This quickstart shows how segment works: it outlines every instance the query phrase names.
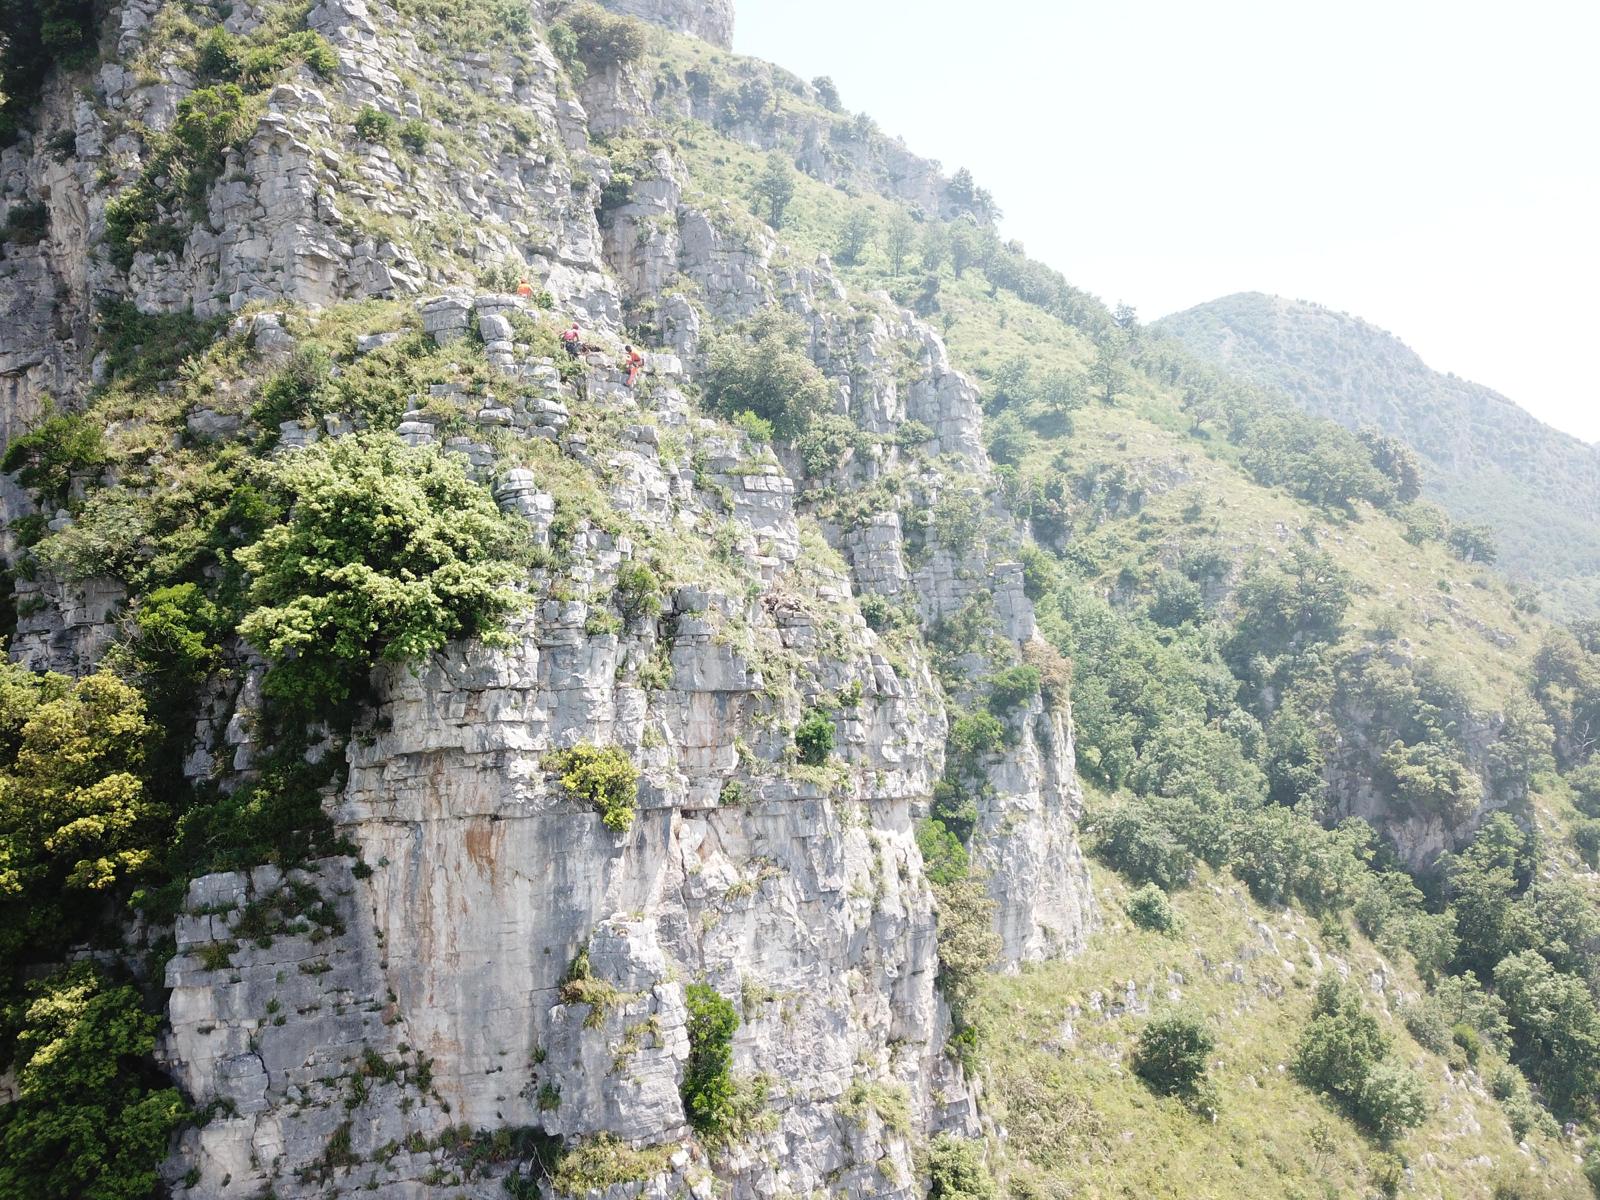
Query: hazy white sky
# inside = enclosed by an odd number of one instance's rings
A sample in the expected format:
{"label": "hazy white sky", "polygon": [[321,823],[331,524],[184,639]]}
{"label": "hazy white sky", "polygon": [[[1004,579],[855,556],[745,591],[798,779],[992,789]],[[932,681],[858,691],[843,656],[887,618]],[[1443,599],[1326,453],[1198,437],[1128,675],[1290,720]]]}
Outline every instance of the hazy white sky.
{"label": "hazy white sky", "polygon": [[1600,9],[1597,1],[1351,0],[1338,4],[1262,0],[738,0],[736,47],[810,77],[832,75],[848,108],[866,111],[918,152],[973,171],[1005,210],[1004,232],[1103,300],[1133,303],[1146,320],[1233,292],[1259,289],[1355,313],[1397,334],[1434,366],[1494,387],[1547,421],[1591,441],[1600,440]]}

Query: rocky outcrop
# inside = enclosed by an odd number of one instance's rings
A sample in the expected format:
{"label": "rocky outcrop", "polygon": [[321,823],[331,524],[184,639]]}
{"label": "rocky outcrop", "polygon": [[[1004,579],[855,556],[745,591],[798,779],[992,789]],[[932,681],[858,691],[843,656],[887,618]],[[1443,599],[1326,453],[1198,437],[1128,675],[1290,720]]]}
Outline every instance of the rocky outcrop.
{"label": "rocky outcrop", "polygon": [[731,49],[734,24],[734,9],[732,0],[601,0],[603,6],[616,12],[662,25],[677,32],[691,34],[725,50]]}
{"label": "rocky outcrop", "polygon": [[[607,1131],[638,1145],[671,1142],[688,1134],[677,1086],[685,1053],[683,986],[705,980],[741,1007],[735,1069],[767,1094],[766,1120],[733,1160],[717,1165],[737,1196],[810,1191],[854,1180],[871,1195],[912,1195],[907,1136],[881,1128],[863,1143],[849,1096],[883,1089],[902,1096],[922,1128],[969,1128],[973,1110],[959,1072],[943,1055],[949,1025],[937,992],[933,915],[910,825],[942,749],[943,713],[926,699],[927,677],[904,679],[872,654],[832,668],[865,684],[842,741],[851,779],[843,790],[740,768],[739,744],[748,740],[759,757],[773,732],[759,728],[761,672],[709,636],[725,600],[680,593],[671,686],[652,696],[615,680],[642,646],[584,636],[581,608],[549,604],[505,653],[464,647],[389,682],[385,733],[356,751],[334,816],[360,848],[361,878],[335,860],[285,882],[269,869],[196,881],[167,980],[173,991],[168,1059],[188,1091],[223,1112],[187,1138],[177,1167],[201,1171],[191,1196],[270,1186],[281,1197],[340,1194],[457,1174],[449,1130],[535,1126],[570,1138]],[[628,834],[612,834],[592,809],[561,794],[542,762],[547,750],[581,740],[630,744],[648,765],[639,816]],[[338,931],[286,929],[264,946],[243,941],[239,920],[293,884],[332,897]],[[568,984],[580,954],[593,978],[583,991]],[[217,945],[239,944],[228,967],[217,965]],[[322,1173],[330,1143],[339,1149],[339,1170]]]}

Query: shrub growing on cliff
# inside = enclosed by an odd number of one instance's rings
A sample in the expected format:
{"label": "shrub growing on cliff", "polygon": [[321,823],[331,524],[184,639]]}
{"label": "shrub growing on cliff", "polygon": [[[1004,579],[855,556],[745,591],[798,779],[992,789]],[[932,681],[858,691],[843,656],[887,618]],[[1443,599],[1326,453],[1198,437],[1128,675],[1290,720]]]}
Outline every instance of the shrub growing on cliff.
{"label": "shrub growing on cliff", "polygon": [[173,685],[191,684],[205,675],[217,660],[219,649],[214,640],[220,618],[217,608],[195,583],[184,583],[155,589],[145,597],[132,616],[137,635],[135,649],[141,664],[149,673]]}
{"label": "shrub growing on cliff", "polygon": [[392,117],[370,105],[366,105],[360,111],[353,122],[355,131],[361,139],[370,143],[385,143],[389,141],[393,132],[394,122]]}
{"label": "shrub growing on cliff", "polygon": [[546,766],[560,773],[562,786],[568,793],[593,805],[601,814],[606,827],[618,832],[627,831],[635,815],[639,773],[625,752],[617,747],[600,748],[592,745],[579,745],[568,750],[556,752],[547,757]]}
{"label": "shrub growing on cliff", "polygon": [[624,620],[630,623],[644,619],[653,619],[662,612],[662,582],[656,572],[646,563],[626,563],[617,569],[616,590],[618,601]]}
{"label": "shrub growing on cliff", "polygon": [[42,83],[52,66],[78,67],[92,57],[94,46],[94,5],[88,0],[0,0],[0,30],[5,30],[0,42],[0,94],[5,98],[0,105],[0,149],[15,142],[22,115],[37,98]]}
{"label": "shrub growing on cliff", "polygon": [[551,42],[558,53],[575,51],[578,59],[587,67],[600,67],[637,61],[644,53],[646,46],[644,27],[637,21],[627,17],[611,14],[595,4],[586,2],[574,5],[561,14],[560,24],[567,32],[559,34],[552,32]]}
{"label": "shrub growing on cliff", "polygon": [[795,730],[795,741],[801,763],[812,766],[821,766],[835,746],[835,734],[833,718],[822,708],[811,708]]}
{"label": "shrub growing on cliff", "polygon": [[187,1114],[177,1090],[158,1086],[161,1078],[150,1065],[158,1019],[142,1010],[134,988],[110,986],[90,965],[80,964],[34,988],[21,1016],[16,1043],[16,1101],[0,1109],[0,1197],[35,1200],[140,1200],[157,1190],[156,1169],[166,1153],[169,1134]]}
{"label": "shrub growing on cliff", "polygon": [[79,908],[92,913],[92,901],[147,868],[158,840],[161,812],[145,789],[143,767],[150,731],[141,697],[132,687],[106,672],[76,682],[57,675],[34,676],[19,666],[0,664],[0,913],[0,964],[15,964],[23,947],[62,945],[80,926]]}
{"label": "shrub growing on cliff", "polygon": [[46,507],[65,504],[73,476],[99,467],[104,461],[100,430],[95,424],[80,414],[59,414],[48,407],[38,422],[10,443],[0,461],[0,469],[16,473],[20,484],[37,492]]}
{"label": "shrub growing on cliff", "polygon": [[1131,801],[1122,804],[1096,817],[1093,822],[1094,849],[1101,858],[1136,883],[1156,885],[1166,891],[1185,883],[1194,867],[1194,857],[1175,837],[1158,815],[1143,802]]}
{"label": "shrub growing on cliff", "polygon": [[182,205],[198,206],[221,172],[227,151],[247,133],[255,110],[251,100],[237,84],[227,83],[197,88],[181,101],[170,131],[153,139],[147,165],[138,180],[108,203],[105,210],[106,234],[115,264],[127,270],[138,251],[177,252],[183,245],[182,233],[168,221]]}
{"label": "shrub growing on cliff", "polygon": [[486,490],[469,480],[459,462],[432,449],[410,449],[390,434],[369,434],[323,442],[275,463],[269,482],[289,508],[289,517],[236,556],[251,575],[248,597],[251,608],[239,632],[273,662],[265,684],[268,695],[308,718],[319,718],[365,691],[370,670],[379,661],[401,661],[437,651],[455,637],[494,636],[496,623],[521,603],[513,587],[526,546],[524,526],[499,512]]}
{"label": "shrub growing on cliff", "polygon": [[996,1186],[983,1161],[978,1144],[943,1133],[929,1144],[927,1154],[929,1183],[928,1200],[992,1200],[997,1194]]}
{"label": "shrub growing on cliff", "polygon": [[1040,692],[1041,674],[1038,668],[1028,665],[1016,665],[997,673],[990,681],[989,707],[991,712],[1002,718],[1027,705]]}
{"label": "shrub growing on cliff", "polygon": [[686,987],[687,1027],[690,1049],[680,1090],[686,1115],[691,1125],[701,1134],[714,1136],[727,1131],[735,1115],[736,1087],[731,1075],[731,1039],[739,1024],[739,1017],[732,1003],[706,984],[693,984]]}
{"label": "shrub growing on cliff", "polygon": [[1366,1009],[1355,987],[1329,975],[1318,987],[1313,1017],[1302,1036],[1296,1058],[1296,1070],[1304,1082],[1315,1089],[1328,1092],[1347,1103],[1353,1103],[1368,1073],[1387,1053],[1390,1041],[1382,1032],[1377,1021]]}
{"label": "shrub growing on cliff", "polygon": [[774,229],[782,228],[786,211],[796,191],[796,173],[788,158],[775,151],[768,155],[766,166],[755,187],[755,198],[769,225]]}
{"label": "shrub growing on cliff", "polygon": [[730,418],[749,411],[771,424],[774,437],[793,444],[831,408],[831,395],[825,378],[804,351],[808,333],[799,319],[779,309],[767,309],[745,323],[740,334],[721,335],[712,341],[704,384],[705,396],[711,407]]}
{"label": "shrub growing on cliff", "polygon": [[940,968],[939,982],[949,1004],[957,1030],[955,1041],[959,1049],[972,1045],[972,1037],[968,1013],[977,982],[992,966],[1002,950],[1002,943],[992,924],[996,906],[981,880],[968,875],[945,883],[933,883],[937,912],[937,937]]}
{"label": "shrub growing on cliff", "polygon": [[1421,1124],[1427,1116],[1426,1094],[1419,1078],[1408,1068],[1392,1062],[1381,1062],[1374,1066],[1363,1081],[1355,1103],[1355,1112],[1359,1120],[1381,1139],[1388,1141]]}
{"label": "shrub growing on cliff", "polygon": [[1583,978],[1557,970],[1534,950],[1524,950],[1503,959],[1494,970],[1495,988],[1506,1005],[1516,1057],[1557,1110],[1579,1115],[1593,1111],[1600,1089],[1600,1013]]}

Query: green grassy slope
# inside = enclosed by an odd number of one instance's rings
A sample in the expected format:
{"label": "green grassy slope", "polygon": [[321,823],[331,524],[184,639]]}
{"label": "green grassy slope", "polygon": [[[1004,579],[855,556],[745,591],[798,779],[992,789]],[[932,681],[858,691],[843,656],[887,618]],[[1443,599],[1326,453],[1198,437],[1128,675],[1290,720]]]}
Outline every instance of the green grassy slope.
{"label": "green grassy slope", "polygon": [[1181,340],[1192,352],[1266,386],[1280,389],[1303,409],[1353,428],[1371,424],[1403,439],[1425,457],[1429,493],[1460,520],[1486,524],[1497,533],[1504,565],[1515,574],[1540,582],[1559,611],[1593,616],[1600,593],[1600,450],[1553,429],[1486,387],[1433,371],[1397,338],[1356,318],[1312,305],[1251,292],[1220,299],[1163,319],[1155,327]]}
{"label": "green grassy slope", "polygon": [[[995,1124],[1005,1132],[998,1158],[1014,1196],[1226,1200],[1236,1197],[1320,1198],[1397,1194],[1421,1197],[1582,1197],[1588,1190],[1570,1148],[1548,1131],[1535,1131],[1519,1150],[1504,1110],[1487,1089],[1497,1056],[1484,1050],[1477,1064],[1451,1063],[1416,1044],[1400,1018],[1407,1000],[1424,991],[1414,974],[1382,956],[1364,937],[1341,926],[1330,932],[1296,911],[1263,909],[1232,876],[1204,873],[1175,900],[1180,926],[1171,934],[1140,930],[1122,910],[1129,891],[1114,873],[1097,869],[1095,882],[1108,918],[1087,954],[1071,962],[1045,965],[993,981],[983,998],[980,1047]],[[1397,1146],[1384,1147],[1296,1080],[1292,1065],[1296,1043],[1310,1014],[1316,983],[1330,972],[1383,985],[1368,1001],[1397,1056],[1422,1076],[1431,1111],[1426,1123]],[[1215,1117],[1179,1099],[1157,1095],[1136,1076],[1129,1061],[1140,1030],[1153,1015],[1184,1006],[1203,1013],[1216,1039],[1209,1075],[1215,1090]]]}

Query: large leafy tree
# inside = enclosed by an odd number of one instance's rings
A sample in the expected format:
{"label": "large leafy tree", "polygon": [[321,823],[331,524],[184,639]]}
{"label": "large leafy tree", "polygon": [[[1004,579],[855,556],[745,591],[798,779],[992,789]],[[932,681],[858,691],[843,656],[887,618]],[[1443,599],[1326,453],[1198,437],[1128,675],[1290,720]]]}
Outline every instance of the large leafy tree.
{"label": "large leafy tree", "polygon": [[100,907],[99,897],[138,875],[149,865],[162,828],[162,812],[145,787],[144,760],[152,731],[139,692],[108,672],[75,682],[58,675],[35,676],[15,664],[0,664],[0,915],[0,959],[12,961],[37,941],[56,945]]}
{"label": "large leafy tree", "polygon": [[388,433],[336,439],[284,458],[273,470],[272,485],[291,506],[288,518],[237,555],[251,576],[250,609],[239,632],[274,662],[266,684],[269,695],[294,711],[317,717],[363,693],[371,665],[381,660],[402,661],[438,650],[453,638],[493,634],[495,623],[520,603],[514,588],[527,535],[519,523],[499,511],[486,490],[468,478],[459,462],[433,449],[410,448]]}
{"label": "large leafy tree", "polygon": [[15,1059],[16,1101],[0,1109],[0,1200],[141,1200],[155,1192],[157,1166],[165,1155],[169,1134],[187,1113],[177,1090],[163,1086],[149,1065],[156,1038],[157,1018],[143,1010],[133,987],[112,985],[88,964],[81,964],[35,987],[20,1013]]}
{"label": "large leafy tree", "polygon": [[1600,1089],[1600,1013],[1583,979],[1558,971],[1534,950],[1522,950],[1503,959],[1494,970],[1495,987],[1505,1004],[1519,1058],[1556,1108],[1576,1114],[1591,1112]]}
{"label": "large leafy tree", "polygon": [[782,441],[795,442],[832,408],[827,381],[805,352],[806,329],[797,317],[777,309],[767,309],[745,324],[745,336],[722,336],[712,344],[704,385],[706,397],[713,407],[730,416],[749,411],[771,423],[774,435]]}

